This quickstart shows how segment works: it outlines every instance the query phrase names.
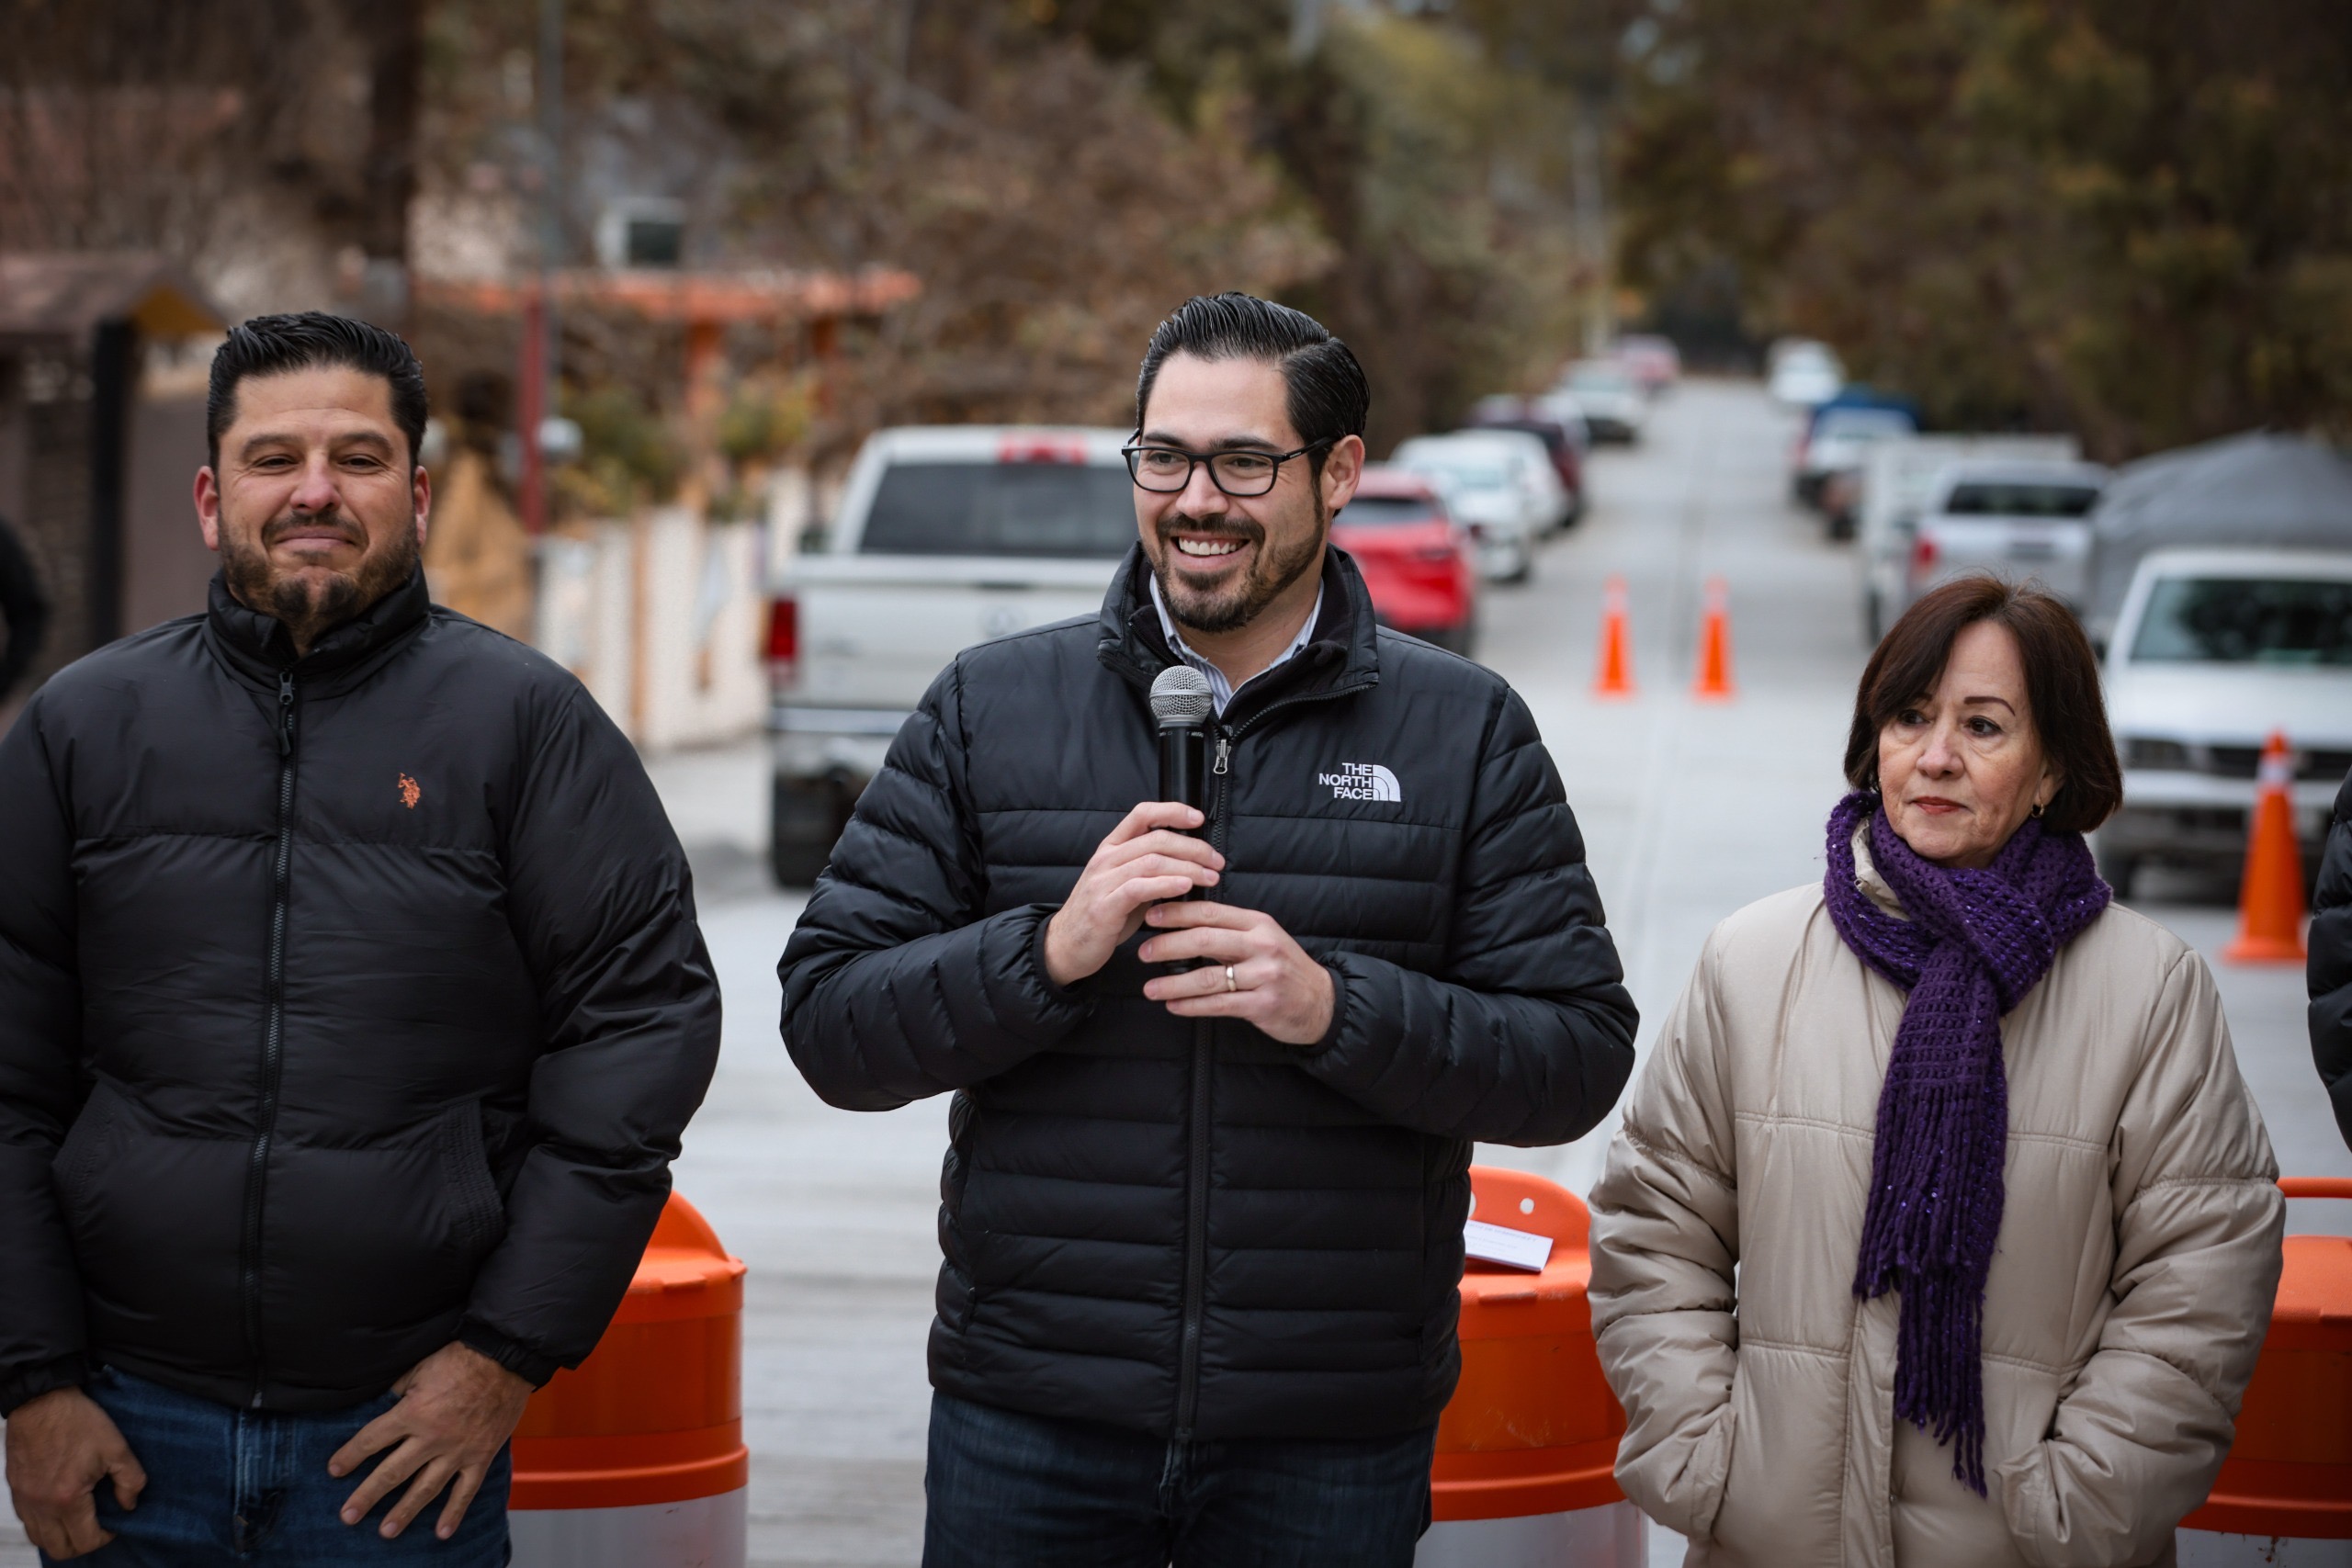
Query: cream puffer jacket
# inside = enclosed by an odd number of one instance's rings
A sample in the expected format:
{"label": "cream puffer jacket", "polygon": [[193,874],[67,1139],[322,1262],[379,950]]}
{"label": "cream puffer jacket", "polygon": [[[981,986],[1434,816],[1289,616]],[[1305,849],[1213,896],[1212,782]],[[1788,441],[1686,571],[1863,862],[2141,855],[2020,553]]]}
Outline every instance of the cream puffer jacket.
{"label": "cream puffer jacket", "polygon": [[[2172,1564],[2176,1523],[2202,1501],[2232,1442],[2234,1416],[2267,1329],[2280,1266],[2284,1207],[2266,1133],[2238,1071],[2211,974],[2194,951],[2147,919],[2112,906],[2060,954],[2046,978],[2002,1021],[2009,1100],[2005,1210],[1984,1309],[1986,1499],[1952,1477],[1952,1450],[1892,1414],[1898,1298],[1858,1302],[1852,1291],[1880,1091],[1905,995],[1850,953],[1814,886],[1759,901],[1716,928],[1632,1096],[1592,1203],[1592,1312],[1602,1366],[1629,1418],[1615,1470],[1624,1491],[1653,1517],[1691,1538],[1691,1566],[1904,1568]],[[1860,886],[1883,908],[1901,909],[1857,842]]]}

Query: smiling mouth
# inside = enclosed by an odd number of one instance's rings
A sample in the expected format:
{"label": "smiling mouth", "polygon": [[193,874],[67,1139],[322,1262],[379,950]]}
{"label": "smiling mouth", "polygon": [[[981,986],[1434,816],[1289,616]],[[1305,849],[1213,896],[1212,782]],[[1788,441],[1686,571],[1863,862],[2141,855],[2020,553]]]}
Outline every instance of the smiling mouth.
{"label": "smiling mouth", "polygon": [[1198,537],[1179,536],[1172,541],[1178,552],[1190,558],[1214,559],[1238,553],[1249,541],[1235,537]]}

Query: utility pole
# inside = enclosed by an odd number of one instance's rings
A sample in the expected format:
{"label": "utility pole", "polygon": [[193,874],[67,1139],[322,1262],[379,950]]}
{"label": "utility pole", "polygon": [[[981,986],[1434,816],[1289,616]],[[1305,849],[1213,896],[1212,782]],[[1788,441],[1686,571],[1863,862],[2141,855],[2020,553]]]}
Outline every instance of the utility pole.
{"label": "utility pole", "polygon": [[1614,333],[1613,271],[1601,153],[1601,110],[1588,96],[1579,94],[1570,148],[1571,175],[1579,259],[1586,281],[1586,303],[1582,313],[1587,355],[1602,354]]}
{"label": "utility pole", "polygon": [[548,517],[543,427],[556,414],[560,367],[560,321],[554,276],[565,255],[562,197],[563,0],[539,0],[537,109],[540,210],[535,287],[525,310],[517,407],[522,458],[520,508],[526,529],[535,536],[544,530]]}

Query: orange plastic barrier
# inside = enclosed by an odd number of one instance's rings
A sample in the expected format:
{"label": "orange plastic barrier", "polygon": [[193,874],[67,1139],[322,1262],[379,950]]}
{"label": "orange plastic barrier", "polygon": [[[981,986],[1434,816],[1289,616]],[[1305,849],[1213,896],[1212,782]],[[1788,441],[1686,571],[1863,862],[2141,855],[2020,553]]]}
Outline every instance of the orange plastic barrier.
{"label": "orange plastic barrier", "polygon": [[1471,1259],[1461,1285],[1461,1381],[1439,1427],[1432,1476],[1433,1517],[1436,1521],[1479,1520],[1586,1510],[1623,1501],[1612,1468],[1625,1418],[1601,1374],[1589,1314],[1589,1214],[1581,1200],[1555,1183],[1519,1171],[1474,1166],[1475,1219],[1552,1236],[1555,1247],[1540,1275]]}
{"label": "orange plastic barrier", "polygon": [[[2284,1240],[2285,1263],[2270,1328],[2238,1419],[2235,1441],[2205,1505],[2183,1521],[2183,1529],[2277,1540],[2352,1540],[2352,1238],[2292,1235]],[[2352,1179],[2288,1179],[2279,1183],[2289,1197],[2352,1200]]]}
{"label": "orange plastic barrier", "polygon": [[727,1253],[711,1226],[690,1203],[673,1194],[611,1326],[577,1370],[562,1371],[531,1399],[514,1439],[513,1510],[608,1509],[713,1497],[746,1487],[750,1457],[741,1437],[741,1314],[745,1265]]}
{"label": "orange plastic barrier", "polygon": [[2294,773],[2293,756],[2284,733],[2273,731],[2264,748],[2242,882],[2240,933],[2223,951],[2224,959],[2233,964],[2304,963],[2307,955],[2301,931],[2305,908],[2301,853],[2295,828],[2291,789]]}

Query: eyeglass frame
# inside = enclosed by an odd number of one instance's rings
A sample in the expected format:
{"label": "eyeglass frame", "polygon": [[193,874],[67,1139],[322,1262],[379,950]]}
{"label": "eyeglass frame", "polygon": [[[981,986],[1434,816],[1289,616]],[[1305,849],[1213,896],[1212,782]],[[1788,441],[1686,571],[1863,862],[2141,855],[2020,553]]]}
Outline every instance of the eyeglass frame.
{"label": "eyeglass frame", "polygon": [[[1281,466],[1285,462],[1335,445],[1339,437],[1325,437],[1285,454],[1272,454],[1247,447],[1227,448],[1216,453],[1201,454],[1172,446],[1137,442],[1120,448],[1134,485],[1148,493],[1162,495],[1181,494],[1188,488],[1194,470],[1204,464],[1209,468],[1212,483],[1221,493],[1235,499],[1258,499],[1269,494],[1279,484]],[[1236,492],[1221,481],[1215,466],[1216,457],[1246,455],[1266,458],[1272,464],[1272,475],[1264,490],[1253,492]],[[1174,488],[1164,490],[1142,485],[1136,468],[1140,455],[1159,450],[1186,457],[1189,465],[1182,481]]]}

